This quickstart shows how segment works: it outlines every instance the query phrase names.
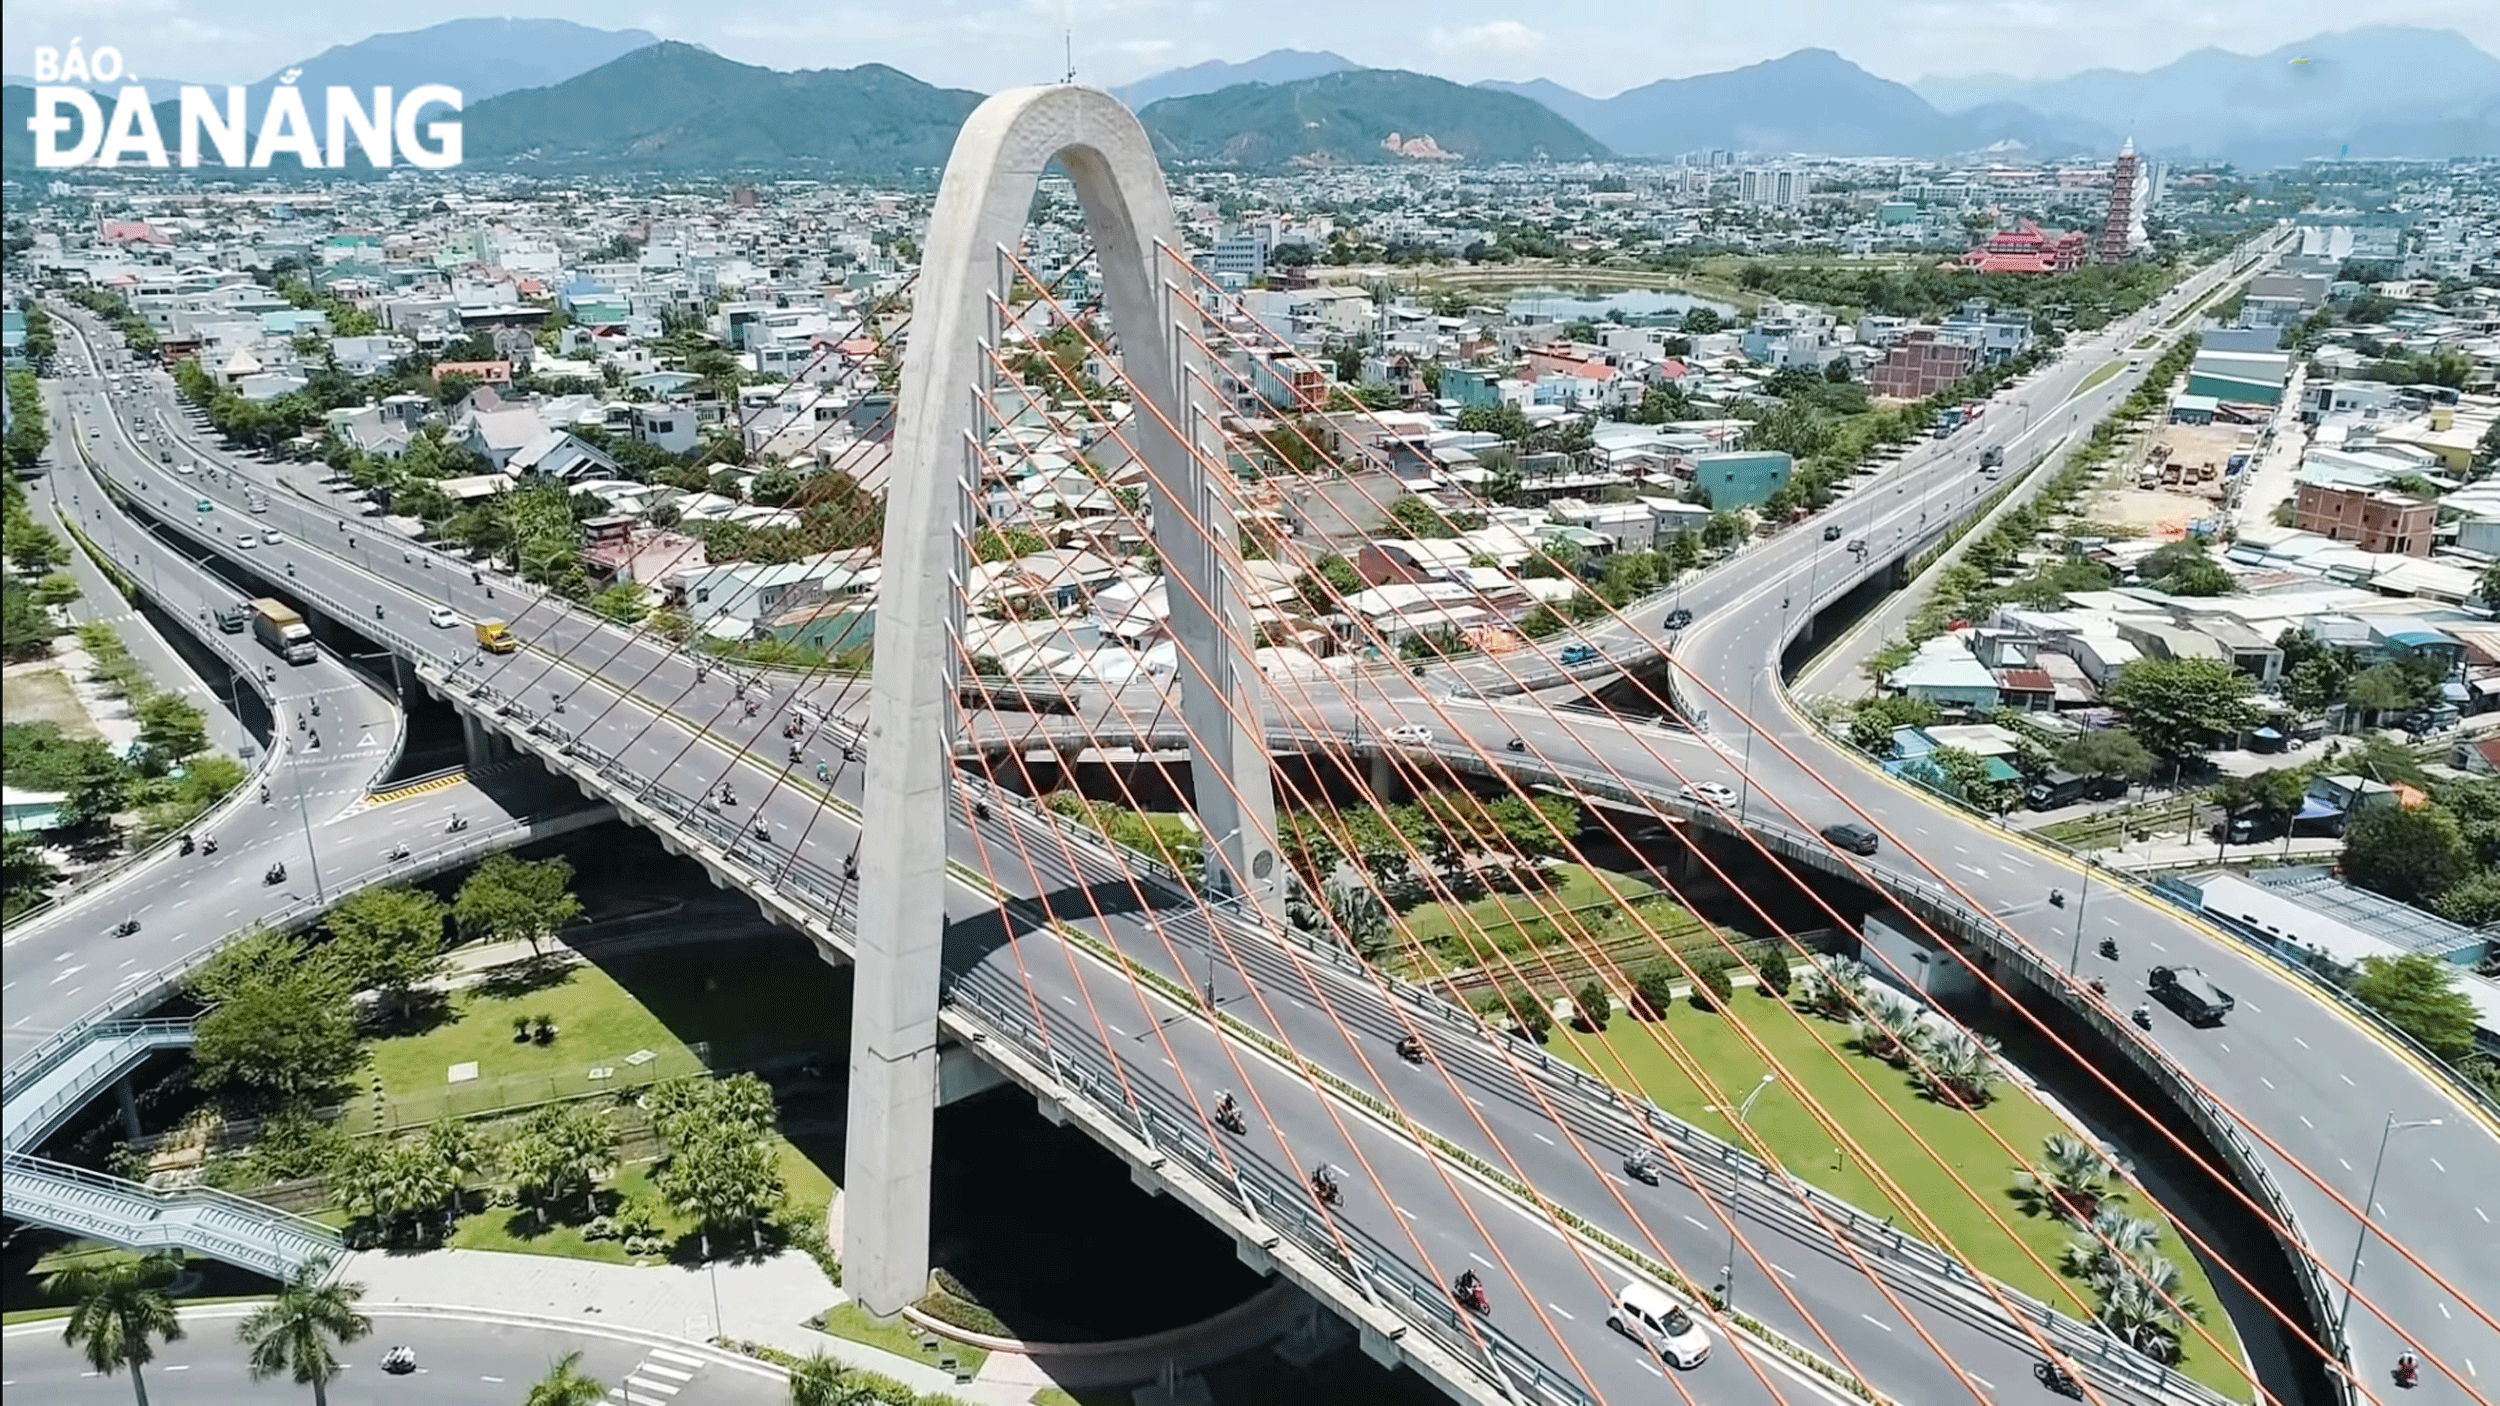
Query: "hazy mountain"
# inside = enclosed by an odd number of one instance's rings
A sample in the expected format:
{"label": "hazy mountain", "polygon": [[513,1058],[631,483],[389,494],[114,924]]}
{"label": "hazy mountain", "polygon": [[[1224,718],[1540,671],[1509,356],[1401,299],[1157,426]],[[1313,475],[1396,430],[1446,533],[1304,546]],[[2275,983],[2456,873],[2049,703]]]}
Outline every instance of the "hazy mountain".
{"label": "hazy mountain", "polygon": [[[147,90],[151,105],[178,99],[179,90],[186,86],[218,86],[193,84],[190,80],[178,78],[143,77],[136,83]],[[37,82],[31,75],[13,74],[0,78],[0,86],[33,88]],[[126,80],[110,85],[90,85],[90,90],[110,94],[132,84]]]}
{"label": "hazy mountain", "polygon": [[[2500,61],[2452,31],[2375,26],[2315,37],[2254,57],[2205,48],[2145,74],[2099,69],[1999,92],[1998,98],[2055,117],[2081,118],[2133,136],[2147,149],[2224,156],[2255,163],[2331,154],[2349,142],[2355,155],[2467,155],[2492,153],[2485,115],[2500,98]],[[2476,144],[2442,149],[2412,146],[2425,140],[2458,140]],[[1928,80],[1927,85],[1978,80]]]}
{"label": "hazy mountain", "polygon": [[[336,84],[365,93],[379,85],[401,94],[420,84],[439,83],[456,88],[470,105],[509,91],[557,84],[659,41],[640,29],[610,31],[554,19],[458,19],[415,31],[375,35],[352,44],[336,46],[287,67],[298,71],[296,86],[311,92]],[[148,75],[140,81],[153,104],[175,100],[189,80]],[[286,70],[251,84],[251,111],[260,112],[263,95]],[[8,76],[6,85],[32,85],[31,77]],[[101,91],[116,91],[127,84],[89,85]]]}
{"label": "hazy mountain", "polygon": [[1363,67],[1332,52],[1277,49],[1240,64],[1216,60],[1167,71],[1109,91],[1137,111],[1162,99],[1202,95],[1245,83],[1282,84]]}
{"label": "hazy mountain", "polygon": [[554,86],[513,92],[470,106],[464,115],[466,155],[471,162],[505,160],[562,165],[626,165],[649,168],[821,165],[839,169],[882,171],[943,164],[964,119],[984,98],[976,92],[935,88],[885,65],[787,73],[736,63],[696,46],[663,41]]}
{"label": "hazy mountain", "polygon": [[1301,158],[1354,163],[1387,162],[1402,159],[1383,145],[1392,134],[1409,143],[1427,140],[1441,152],[1486,161],[1581,158],[1608,154],[1601,143],[1535,100],[1399,70],[1353,70],[1285,84],[1242,84],[1212,93],[1159,101],[1139,113],[1161,154],[1167,158],[1268,167]]}
{"label": "hazy mountain", "polygon": [[1962,76],[1928,76],[1906,85],[1941,112],[1950,115],[1988,104],[2015,100],[2033,81],[2002,74],[1990,73]]}
{"label": "hazy mountain", "polygon": [[1655,82],[1600,101],[1545,80],[1482,85],[1538,101],[1621,152],[1663,156],[1710,148],[1837,155],[1944,155],[2014,139],[2035,150],[2060,151],[2090,145],[2103,134],[2073,122],[2047,120],[2032,112],[1999,104],[1949,119],[1907,86],[1876,77],[1829,50],[1809,49],[1737,70]]}

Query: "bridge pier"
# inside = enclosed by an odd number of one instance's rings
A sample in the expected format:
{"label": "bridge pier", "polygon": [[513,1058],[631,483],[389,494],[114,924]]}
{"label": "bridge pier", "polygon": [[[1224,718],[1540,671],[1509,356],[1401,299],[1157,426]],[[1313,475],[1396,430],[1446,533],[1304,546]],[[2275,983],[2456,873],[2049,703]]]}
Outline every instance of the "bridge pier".
{"label": "bridge pier", "polygon": [[461,719],[466,766],[474,773],[512,755],[511,744],[501,733],[487,726],[473,714],[462,712]]}
{"label": "bridge pier", "polygon": [[1384,803],[1392,803],[1401,797],[1398,774],[1386,748],[1375,750],[1369,759],[1368,782],[1371,794]]}
{"label": "bridge pier", "polygon": [[134,1090],[128,1075],[124,1074],[115,1080],[113,1086],[125,1140],[135,1142],[144,1134]]}
{"label": "bridge pier", "polygon": [[1124,432],[1148,474],[1156,549],[1174,582],[1170,625],[1181,646],[1181,711],[1191,733],[1193,794],[1207,835],[1208,890],[1239,894],[1246,908],[1281,916],[1286,868],[1277,862],[1269,760],[1253,692],[1260,678],[1241,642],[1250,637],[1226,503],[1189,441],[1212,433],[1220,407],[1200,403],[1193,340],[1203,319],[1189,302],[1170,197],[1149,138],[1132,112],[1101,90],[1059,85],[1002,92],[983,103],[962,127],[937,193],[905,357],[882,554],[886,579],[911,585],[879,599],[862,830],[844,1200],[846,1286],[871,1314],[893,1314],[923,1294],[928,1277],[934,1115],[942,1085],[937,1040],[950,823],[970,810],[953,765],[969,520],[987,421],[980,392],[991,384],[1009,272],[1041,173],[1055,161],[1073,184],[1095,245],[1104,294],[1138,410]]}

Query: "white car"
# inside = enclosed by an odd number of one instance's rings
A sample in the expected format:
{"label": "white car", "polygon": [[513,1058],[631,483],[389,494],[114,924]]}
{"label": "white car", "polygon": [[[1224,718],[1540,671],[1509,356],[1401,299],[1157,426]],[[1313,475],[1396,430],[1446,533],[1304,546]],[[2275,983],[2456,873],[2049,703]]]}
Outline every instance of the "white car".
{"label": "white car", "polygon": [[234,548],[239,549],[255,549],[259,544],[257,537],[253,534],[244,534],[237,537],[234,542]]}
{"label": "white car", "polygon": [[1618,1292],[1609,1310],[1608,1325],[1645,1345],[1671,1366],[1685,1370],[1697,1366],[1711,1354],[1711,1339],[1692,1314],[1661,1291],[1637,1282],[1627,1282]]}
{"label": "white car", "polygon": [[272,545],[277,544],[285,540],[281,533],[276,530],[264,530],[261,534],[263,545]]}
{"label": "white car", "polygon": [[458,616],[447,607],[435,606],[428,614],[428,623],[437,628],[456,628],[460,622]]}
{"label": "white car", "polygon": [[1684,800],[1721,807],[1733,806],[1737,803],[1738,797],[1732,789],[1718,782],[1703,781],[1683,787],[1680,794]]}
{"label": "white car", "polygon": [[1434,734],[1431,729],[1419,724],[1402,724],[1389,729],[1388,739],[1392,744],[1402,746],[1428,747],[1434,742]]}
{"label": "white car", "polygon": [[188,476],[193,475],[196,471],[195,466],[188,462],[178,462],[173,465],[173,470],[177,475]]}

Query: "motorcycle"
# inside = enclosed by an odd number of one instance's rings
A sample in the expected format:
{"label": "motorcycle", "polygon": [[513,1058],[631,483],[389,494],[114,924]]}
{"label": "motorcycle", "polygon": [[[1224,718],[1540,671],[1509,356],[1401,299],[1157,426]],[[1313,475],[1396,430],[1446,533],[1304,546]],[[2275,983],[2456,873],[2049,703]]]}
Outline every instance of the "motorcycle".
{"label": "motorcycle", "polygon": [[855,881],[858,876],[858,863],[856,855],[846,855],[843,864],[843,877],[847,880]]}
{"label": "motorcycle", "polygon": [[382,1360],[381,1366],[385,1372],[396,1375],[406,1374],[415,1370],[415,1357],[412,1349],[404,1346],[396,1346],[389,1350]]}
{"label": "motorcycle", "polygon": [[2146,1031],[2151,1029],[2151,1015],[2148,1006],[2140,1004],[2132,1011],[2131,1018],[2138,1027]]}
{"label": "motorcycle", "polygon": [[794,764],[802,760],[803,750],[799,743],[793,742],[788,745],[787,752],[789,761]]}
{"label": "motorcycle", "polygon": [[2099,941],[2097,949],[2099,954],[2103,959],[2114,961],[2119,959],[2119,950],[2118,945],[2113,938],[2104,938]]}
{"label": "motorcycle", "polygon": [[2072,1399],[2080,1400],[2084,1398],[2080,1384],[2061,1367],[2054,1363],[2044,1361],[2036,1363],[2033,1370],[2035,1378],[2043,1387],[2058,1395]]}
{"label": "motorcycle", "polygon": [[1658,1185],[1660,1180],[1659,1167],[1646,1151],[1637,1151],[1624,1159],[1623,1170],[1627,1175],[1648,1185]]}
{"label": "motorcycle", "polygon": [[463,831],[467,825],[467,821],[455,814],[449,821],[448,829],[453,832]]}
{"label": "motorcycle", "polygon": [[2400,1355],[2393,1373],[2393,1379],[2396,1385],[2402,1388],[2410,1389],[2418,1385],[2418,1361],[2410,1351]]}
{"label": "motorcycle", "polygon": [[1423,1062],[1425,1051],[1424,1045],[1420,1038],[1410,1035],[1399,1040],[1396,1047],[1399,1057],[1407,1062],[1419,1064]]}
{"label": "motorcycle", "polygon": [[816,779],[821,783],[829,782],[830,774],[828,765],[820,761],[816,768]]}
{"label": "motorcycle", "polygon": [[1341,1205],[1342,1193],[1337,1180],[1329,1168],[1324,1166],[1311,1173],[1310,1184],[1313,1193],[1325,1206]]}
{"label": "motorcycle", "polygon": [[264,884],[273,885],[283,883],[286,877],[286,870],[283,864],[272,865],[264,874]]}
{"label": "motorcycle", "polygon": [[130,935],[139,930],[139,922],[134,919],[126,919],[113,929],[113,935],[118,938]]}
{"label": "motorcycle", "polygon": [[1506,744],[1507,750],[1516,753],[1525,752],[1525,745],[1523,740],[1517,737],[1511,737]]}
{"label": "motorcycle", "polygon": [[1478,1314],[1488,1316],[1490,1311],[1489,1296],[1482,1283],[1471,1271],[1463,1276],[1453,1290],[1454,1296],[1461,1305]]}
{"label": "motorcycle", "polygon": [[1221,1096],[1213,1114],[1214,1120],[1218,1126],[1236,1135],[1240,1135],[1246,1132],[1246,1119],[1231,1095],[1227,1093]]}
{"label": "motorcycle", "polygon": [[192,853],[195,847],[194,841],[190,835],[186,834],[180,837],[178,843],[178,852],[183,855],[188,855]]}
{"label": "motorcycle", "polygon": [[218,841],[211,835],[201,841],[203,853],[213,855],[218,850]]}
{"label": "motorcycle", "polygon": [[407,859],[410,854],[409,848],[404,844],[397,844],[392,847],[387,856],[391,861],[399,861]]}

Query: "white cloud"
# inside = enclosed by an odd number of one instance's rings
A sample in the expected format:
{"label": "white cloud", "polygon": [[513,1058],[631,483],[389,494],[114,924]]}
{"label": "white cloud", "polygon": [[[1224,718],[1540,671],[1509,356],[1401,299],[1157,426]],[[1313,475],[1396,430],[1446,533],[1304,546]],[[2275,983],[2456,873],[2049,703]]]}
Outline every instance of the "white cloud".
{"label": "white cloud", "polygon": [[1545,34],[1519,21],[1503,19],[1470,26],[1453,31],[1436,25],[1429,33],[1426,41],[1434,53],[1446,56],[1479,56],[1510,57],[1530,55],[1542,51],[1546,42]]}

